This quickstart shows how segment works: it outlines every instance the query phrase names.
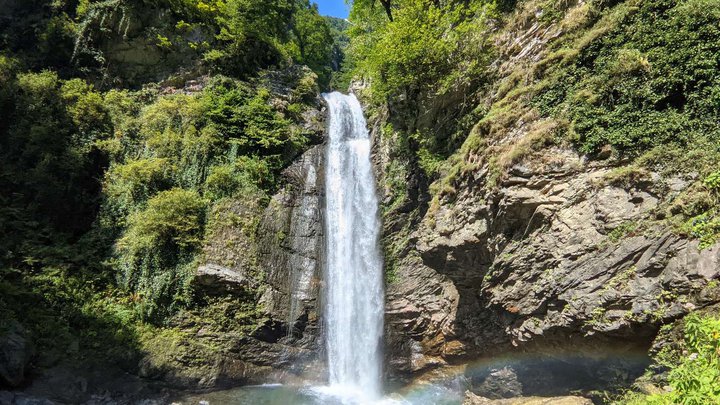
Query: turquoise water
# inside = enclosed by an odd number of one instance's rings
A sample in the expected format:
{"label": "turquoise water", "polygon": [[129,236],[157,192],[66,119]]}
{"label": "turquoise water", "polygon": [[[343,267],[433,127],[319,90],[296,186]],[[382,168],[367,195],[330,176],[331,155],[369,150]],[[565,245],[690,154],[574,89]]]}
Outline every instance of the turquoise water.
{"label": "turquoise water", "polygon": [[229,390],[190,395],[175,401],[183,405],[196,405],[200,404],[217,405],[234,405],[238,404],[259,405],[422,405],[460,405],[462,401],[462,394],[460,390],[439,386],[427,385],[418,387],[409,392],[389,394],[379,400],[368,402],[356,399],[361,397],[350,391],[343,391],[335,387],[300,387],[276,385],[265,385],[261,386],[250,386]]}
{"label": "turquoise water", "polygon": [[[616,389],[620,387],[629,387],[635,379],[642,375],[649,363],[646,351],[615,351],[606,349],[594,354],[566,354],[553,356],[526,354],[522,356],[482,359],[444,377],[440,376],[431,383],[419,381],[408,386],[388,390],[387,384],[385,393],[378,400],[368,399],[366,393],[351,386],[347,386],[279,385],[248,386],[230,390],[188,395],[175,398],[175,402],[184,405],[197,405],[204,401],[203,405],[234,405],[238,404],[261,405],[460,405],[466,389],[473,388],[481,394],[482,386],[492,372],[508,367],[513,370],[517,377],[516,384],[522,384],[522,395],[548,397]],[[492,385],[504,384],[499,380]]]}

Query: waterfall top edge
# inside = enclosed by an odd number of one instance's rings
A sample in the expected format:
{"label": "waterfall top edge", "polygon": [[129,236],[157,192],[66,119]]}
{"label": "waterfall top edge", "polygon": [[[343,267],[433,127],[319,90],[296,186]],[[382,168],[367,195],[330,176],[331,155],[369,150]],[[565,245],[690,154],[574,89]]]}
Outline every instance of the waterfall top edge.
{"label": "waterfall top edge", "polygon": [[352,99],[359,102],[356,96],[353,92],[350,92],[346,94],[338,91],[334,91],[332,92],[325,92],[321,93],[322,98],[328,101],[335,99]]}

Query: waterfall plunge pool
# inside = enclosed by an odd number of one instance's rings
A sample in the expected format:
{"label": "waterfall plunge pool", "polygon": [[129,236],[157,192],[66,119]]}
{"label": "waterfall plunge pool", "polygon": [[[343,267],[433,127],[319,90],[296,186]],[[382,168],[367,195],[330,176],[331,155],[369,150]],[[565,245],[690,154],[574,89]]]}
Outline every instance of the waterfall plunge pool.
{"label": "waterfall plunge pool", "polygon": [[[391,387],[386,384],[384,392],[378,399],[368,399],[366,393],[355,388],[335,385],[323,386],[316,380],[310,380],[304,385],[291,385],[271,384],[256,386],[249,386],[228,390],[194,394],[182,394],[174,396],[175,402],[184,405],[256,405],[410,405],[462,405],[466,389],[482,396],[495,397],[499,394],[506,397],[521,396],[553,397],[567,395],[578,395],[597,399],[606,390],[613,391],[623,387],[629,387],[646,369],[650,360],[647,355],[647,350],[603,347],[596,350],[548,352],[540,353],[524,353],[479,359],[474,362],[440,369],[435,373],[418,379],[408,385]],[[517,379],[512,381],[496,378],[493,383],[489,383],[491,376],[505,370],[512,370]],[[519,393],[510,394],[513,389],[519,389]]]}
{"label": "waterfall plunge pool", "polygon": [[338,386],[292,386],[269,384],[268,385],[250,386],[227,390],[187,396],[179,399],[176,403],[184,405],[243,405],[247,404],[258,405],[431,405],[462,405],[463,394],[462,390],[449,388],[438,385],[423,385],[402,394],[391,394],[379,399],[363,399],[364,394]]}

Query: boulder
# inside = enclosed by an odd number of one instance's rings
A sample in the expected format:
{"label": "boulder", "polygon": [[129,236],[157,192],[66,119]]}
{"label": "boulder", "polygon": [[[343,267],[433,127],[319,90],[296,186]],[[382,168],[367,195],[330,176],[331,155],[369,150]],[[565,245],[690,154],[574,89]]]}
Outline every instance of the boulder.
{"label": "boulder", "polygon": [[478,385],[475,391],[485,397],[493,399],[518,397],[522,395],[523,389],[521,382],[520,382],[516,373],[511,367],[504,367],[500,369],[492,370],[482,383]]}
{"label": "boulder", "polygon": [[591,405],[594,403],[589,399],[577,396],[543,397],[521,397],[506,399],[496,399],[494,400],[476,395],[469,391],[467,391],[462,405]]}
{"label": "boulder", "polygon": [[246,290],[252,286],[253,282],[238,271],[215,264],[209,263],[199,267],[194,281],[196,285],[207,291],[209,294],[226,293],[236,293]]}
{"label": "boulder", "polygon": [[10,321],[6,327],[0,333],[0,385],[15,387],[19,386],[24,380],[26,366],[31,356],[30,347],[25,329],[20,324],[15,321]]}

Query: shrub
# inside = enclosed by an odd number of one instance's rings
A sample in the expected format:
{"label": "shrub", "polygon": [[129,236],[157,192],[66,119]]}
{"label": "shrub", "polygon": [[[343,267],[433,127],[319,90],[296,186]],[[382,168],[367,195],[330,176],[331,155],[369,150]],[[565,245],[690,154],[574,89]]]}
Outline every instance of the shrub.
{"label": "shrub", "polygon": [[60,83],[57,73],[50,71],[44,71],[40,73],[22,73],[17,76],[17,80],[19,89],[28,96],[35,98],[39,101],[46,100],[50,97],[54,97],[57,89]]}
{"label": "shrub", "polygon": [[669,384],[672,388],[672,392],[645,396],[634,393],[627,394],[619,403],[630,405],[668,405],[672,404],[697,405],[720,403],[720,319],[712,316],[701,316],[694,313],[685,317],[684,348],[689,354],[677,357],[679,361],[668,375]]}
{"label": "shrub", "polygon": [[258,192],[262,188],[274,183],[273,178],[273,174],[267,161],[262,159],[245,157],[241,157],[232,164],[217,165],[212,167],[205,183],[205,190],[206,194],[209,198],[214,200],[225,197],[229,197],[241,193],[244,195],[252,195]]}
{"label": "shrub", "polygon": [[198,247],[202,239],[202,229],[204,209],[204,203],[197,192],[175,188],[161,192],[149,200],[145,209],[130,216],[128,229],[125,235],[119,242],[120,251],[135,252],[155,246],[169,247],[174,252],[192,251]]}
{"label": "shrub", "polygon": [[[61,89],[61,96],[67,104],[67,110],[73,122],[81,132],[87,134],[93,132],[97,132],[104,133],[109,125],[103,97],[99,92],[95,91],[93,86],[80,79],[72,79],[63,83]],[[91,144],[91,138],[85,141],[86,144]]]}
{"label": "shrub", "polygon": [[117,208],[118,212],[127,215],[136,207],[143,203],[154,194],[171,186],[171,178],[173,170],[172,164],[165,158],[149,158],[135,160],[111,167],[106,176],[105,192],[110,203]]}
{"label": "shrub", "polygon": [[126,288],[138,292],[147,298],[146,316],[156,316],[171,311],[188,299],[188,284],[194,273],[193,261],[194,255],[200,248],[203,236],[205,202],[196,191],[175,188],[157,194],[148,201],[146,208],[130,215],[128,219],[128,227],[117,244],[118,264],[122,271],[120,282]]}
{"label": "shrub", "polygon": [[716,171],[707,176],[703,181],[705,186],[710,190],[715,193],[720,194],[720,171]]}
{"label": "shrub", "polygon": [[691,236],[692,236],[700,240],[699,248],[703,249],[713,246],[720,238],[720,217],[717,216],[710,213],[704,213],[688,220],[685,225],[685,228]]}

